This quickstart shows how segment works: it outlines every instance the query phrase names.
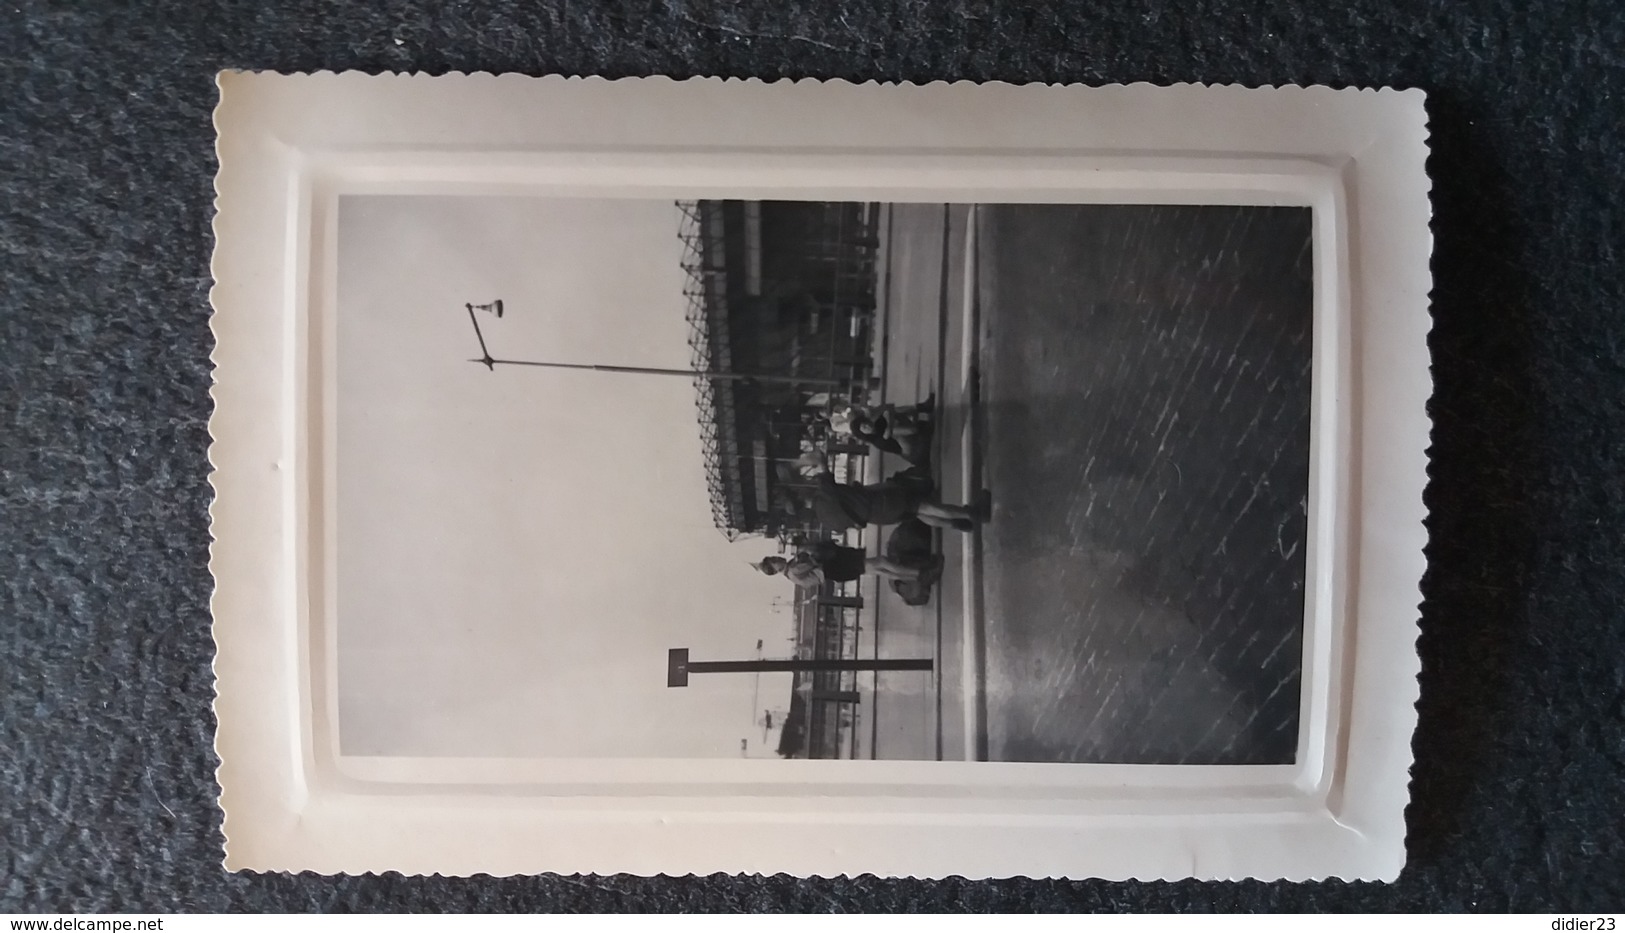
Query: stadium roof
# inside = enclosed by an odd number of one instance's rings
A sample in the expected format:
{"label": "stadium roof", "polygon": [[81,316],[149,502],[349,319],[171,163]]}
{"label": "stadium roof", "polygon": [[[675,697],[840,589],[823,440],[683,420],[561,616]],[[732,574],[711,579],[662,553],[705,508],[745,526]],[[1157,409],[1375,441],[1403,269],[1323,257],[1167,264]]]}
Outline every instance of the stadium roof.
{"label": "stadium roof", "polygon": [[[681,265],[687,275],[683,290],[692,366],[698,371],[731,371],[728,293],[722,201],[686,201],[677,203],[682,215],[679,236],[685,246]],[[737,474],[741,460],[734,384],[701,377],[694,379],[697,419],[700,430],[705,473],[714,524],[731,541],[744,536],[747,522],[743,489]]]}

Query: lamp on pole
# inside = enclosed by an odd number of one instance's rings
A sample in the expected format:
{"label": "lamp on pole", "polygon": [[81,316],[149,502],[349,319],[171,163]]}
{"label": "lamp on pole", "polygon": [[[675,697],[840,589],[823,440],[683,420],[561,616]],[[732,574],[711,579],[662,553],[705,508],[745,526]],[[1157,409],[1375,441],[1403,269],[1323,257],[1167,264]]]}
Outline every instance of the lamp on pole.
{"label": "lamp on pole", "polygon": [[576,363],[549,361],[494,358],[486,346],[476,310],[489,310],[501,318],[504,304],[498,300],[486,305],[465,304],[483,355],[468,361],[482,364],[491,372],[498,366],[514,366],[633,374],[673,376],[691,379],[701,378],[719,381],[752,382],[770,384],[802,385],[838,388],[844,383],[837,379],[799,376],[769,373],[748,373],[718,370],[705,370]]}

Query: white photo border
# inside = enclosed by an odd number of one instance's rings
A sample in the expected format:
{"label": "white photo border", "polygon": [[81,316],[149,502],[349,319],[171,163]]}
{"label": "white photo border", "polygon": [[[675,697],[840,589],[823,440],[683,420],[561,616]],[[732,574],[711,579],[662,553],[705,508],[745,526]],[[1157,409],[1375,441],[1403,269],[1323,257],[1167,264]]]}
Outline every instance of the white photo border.
{"label": "white photo border", "polygon": [[[1393,879],[1404,863],[1404,818],[1417,690],[1416,624],[1425,537],[1430,242],[1424,101],[1420,92],[1182,86],[855,85],[832,82],[248,74],[221,74],[212,436],[218,747],[227,868],[342,873],[759,873],[996,877]],[[1298,764],[1267,767],[869,761],[353,759],[337,754],[333,651],[333,397],[337,198],[366,193],[961,202],[1289,204],[1314,208],[1315,304],[1309,538]]]}

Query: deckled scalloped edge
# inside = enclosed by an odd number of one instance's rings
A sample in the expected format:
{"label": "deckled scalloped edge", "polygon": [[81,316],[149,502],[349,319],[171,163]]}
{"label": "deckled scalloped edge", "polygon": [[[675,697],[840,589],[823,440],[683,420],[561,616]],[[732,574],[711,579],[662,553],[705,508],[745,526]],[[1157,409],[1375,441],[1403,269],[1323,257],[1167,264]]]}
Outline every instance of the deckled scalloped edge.
{"label": "deckled scalloped edge", "polygon": [[220,748],[221,718],[218,661],[221,640],[216,605],[220,584],[218,562],[219,537],[216,532],[220,520],[216,510],[222,493],[216,477],[221,468],[217,452],[220,442],[216,432],[219,416],[219,400],[216,392],[221,364],[220,335],[215,324],[219,310],[216,299],[220,288],[220,220],[223,196],[221,178],[225,170],[220,119],[224,98],[216,81],[216,103],[209,116],[214,135],[215,174],[210,186],[214,194],[211,204],[213,211],[209,226],[211,238],[208,325],[212,343],[208,356],[210,365],[208,393],[211,405],[207,428],[210,440],[204,455],[209,467],[205,478],[212,494],[208,508],[208,566],[211,583],[209,600],[210,620],[210,637],[215,649],[210,659],[211,712],[215,720],[214,734],[210,746],[217,760],[212,773],[215,783],[215,805],[219,815],[220,854],[223,865],[229,841],[225,833],[224,781],[221,772],[224,766],[224,756]]}
{"label": "deckled scalloped edge", "polygon": [[364,69],[292,71],[270,68],[226,68],[220,74],[273,75],[291,79],[361,76],[372,78],[401,78],[419,80],[449,78],[577,84],[701,84],[758,86],[811,85],[856,88],[1007,88],[1059,90],[1123,88],[1190,88],[1232,90],[1385,95],[1427,95],[1424,88],[1387,85],[1208,82],[1195,81],[1175,82],[1135,81],[1098,83],[953,79],[933,79],[925,81],[869,79],[857,82],[846,78],[809,76],[769,78],[704,74],[679,77],[664,75],[608,77],[600,75],[567,74],[560,72],[534,75],[520,72],[496,72],[488,70],[409,71]]}

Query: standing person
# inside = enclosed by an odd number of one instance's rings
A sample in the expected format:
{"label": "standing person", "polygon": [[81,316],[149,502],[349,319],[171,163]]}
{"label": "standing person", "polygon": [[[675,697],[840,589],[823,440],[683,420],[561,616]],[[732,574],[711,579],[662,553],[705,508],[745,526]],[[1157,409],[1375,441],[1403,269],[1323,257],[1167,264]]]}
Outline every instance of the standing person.
{"label": "standing person", "polygon": [[916,473],[898,474],[876,485],[840,484],[829,470],[827,456],[815,450],[800,458],[803,464],[818,471],[817,484],[813,493],[814,509],[822,524],[834,532],[871,525],[895,524],[913,515],[928,525],[965,532],[973,531],[988,511],[987,506],[977,511],[965,506],[943,504],[934,500],[930,484]]}
{"label": "standing person", "polygon": [[830,409],[826,419],[835,433],[849,435],[865,439],[888,436],[892,434],[913,435],[931,416],[935,405],[934,394],[923,401],[914,405],[900,406],[893,403],[874,405],[844,400]]}
{"label": "standing person", "polygon": [[887,435],[893,433],[914,434],[931,418],[935,410],[935,396],[933,392],[923,400],[912,405],[899,405],[890,402],[876,406],[861,406],[853,423],[854,433]]}
{"label": "standing person", "polygon": [[928,450],[931,438],[930,412],[934,410],[934,396],[916,405],[905,408],[889,404],[878,408],[866,409],[862,416],[853,420],[850,427],[853,436],[884,452],[898,456],[912,464],[925,466],[929,459]]}
{"label": "standing person", "polygon": [[942,561],[939,554],[929,567],[913,567],[882,556],[869,556],[861,549],[824,540],[798,552],[792,557],[772,556],[765,558],[755,566],[768,576],[783,575],[797,586],[810,589],[819,587],[825,582],[850,582],[858,580],[867,572],[893,579],[915,582],[928,582],[940,575]]}
{"label": "standing person", "polygon": [[882,452],[898,456],[912,463],[923,464],[925,445],[928,441],[930,415],[934,408],[934,395],[915,405],[901,406],[889,403],[877,406],[843,401],[826,414],[818,414],[814,417],[833,434],[852,437],[865,442]]}

